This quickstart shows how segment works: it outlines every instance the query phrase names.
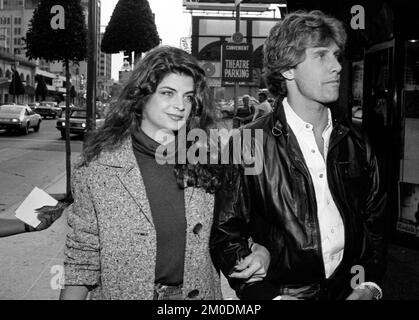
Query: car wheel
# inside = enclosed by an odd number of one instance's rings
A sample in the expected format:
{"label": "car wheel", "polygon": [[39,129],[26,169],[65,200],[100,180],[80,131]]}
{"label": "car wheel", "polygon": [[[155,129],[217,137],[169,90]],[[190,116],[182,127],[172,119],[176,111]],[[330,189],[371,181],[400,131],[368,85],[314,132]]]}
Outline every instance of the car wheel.
{"label": "car wheel", "polygon": [[37,132],[39,131],[41,122],[40,120],[37,125],[34,127],[34,131]]}
{"label": "car wheel", "polygon": [[29,124],[28,122],[25,128],[23,128],[23,134],[28,135],[29,133]]}

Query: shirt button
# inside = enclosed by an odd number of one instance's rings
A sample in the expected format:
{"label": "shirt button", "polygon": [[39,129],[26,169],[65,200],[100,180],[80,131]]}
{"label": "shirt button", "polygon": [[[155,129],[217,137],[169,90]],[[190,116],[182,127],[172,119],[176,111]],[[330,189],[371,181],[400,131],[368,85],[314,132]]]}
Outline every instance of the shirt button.
{"label": "shirt button", "polygon": [[322,178],[325,176],[322,174],[320,174],[319,177]]}
{"label": "shirt button", "polygon": [[307,124],[304,126],[308,129],[310,129],[310,125],[308,124]]}
{"label": "shirt button", "polygon": [[316,151],[314,149],[310,151],[313,153],[313,155]]}
{"label": "shirt button", "polygon": [[331,228],[331,232],[333,235],[334,232],[334,228]]}
{"label": "shirt button", "polygon": [[330,200],[327,200],[327,205],[330,205]]}

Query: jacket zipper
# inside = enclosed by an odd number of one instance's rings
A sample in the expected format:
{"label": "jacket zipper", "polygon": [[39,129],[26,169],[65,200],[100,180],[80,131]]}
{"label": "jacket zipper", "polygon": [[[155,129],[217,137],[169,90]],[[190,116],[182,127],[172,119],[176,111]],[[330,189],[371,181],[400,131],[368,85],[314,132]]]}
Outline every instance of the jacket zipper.
{"label": "jacket zipper", "polygon": [[[319,255],[321,263],[323,279],[326,276],[325,271],[325,267],[324,263],[322,245],[321,241],[320,226],[319,219],[317,211],[317,203],[315,197],[315,192],[313,182],[311,176],[307,167],[304,161],[300,161],[302,160],[297,156],[296,152],[292,151],[296,155],[294,159],[296,163],[297,163],[302,167],[296,166],[303,175],[308,181],[310,186],[310,197],[314,210],[314,214],[316,215],[316,219],[314,219],[316,225],[317,235],[316,233],[317,244],[318,242],[317,250],[317,254]],[[313,197],[314,194],[314,199]]]}
{"label": "jacket zipper", "polygon": [[[327,176],[329,188],[330,193],[335,204],[338,209],[340,215],[344,226],[344,239],[345,241],[344,246],[344,250],[341,262],[340,263],[333,273],[335,274],[341,267],[343,264],[345,257],[347,253],[347,230],[345,221],[345,217],[343,213],[344,212],[340,203],[336,197],[334,191],[338,189],[338,187],[336,184],[332,183],[341,177],[338,176],[338,172],[336,162],[332,163],[328,156],[326,166],[328,168],[332,168],[336,180],[331,179],[332,172],[329,170],[327,170]],[[338,133],[339,135],[336,141],[332,144],[330,149],[328,151],[328,155],[332,149],[342,140],[345,135],[343,135],[343,132],[338,129]],[[343,195],[340,189],[339,193]]]}

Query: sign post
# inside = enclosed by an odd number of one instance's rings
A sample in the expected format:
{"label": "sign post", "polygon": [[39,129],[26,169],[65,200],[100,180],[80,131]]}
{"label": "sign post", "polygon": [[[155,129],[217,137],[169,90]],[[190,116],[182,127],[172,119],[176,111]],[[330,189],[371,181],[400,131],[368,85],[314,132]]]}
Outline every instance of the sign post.
{"label": "sign post", "polygon": [[[241,32],[240,31],[240,2],[242,1],[236,0],[235,1],[236,10],[235,31],[235,35],[236,35],[234,38],[236,41],[241,40],[240,42],[243,40],[236,36]],[[234,118],[236,117],[237,113],[238,103],[238,99],[239,83],[237,82],[235,82],[234,93]],[[224,73],[223,71],[223,75],[224,77]]]}

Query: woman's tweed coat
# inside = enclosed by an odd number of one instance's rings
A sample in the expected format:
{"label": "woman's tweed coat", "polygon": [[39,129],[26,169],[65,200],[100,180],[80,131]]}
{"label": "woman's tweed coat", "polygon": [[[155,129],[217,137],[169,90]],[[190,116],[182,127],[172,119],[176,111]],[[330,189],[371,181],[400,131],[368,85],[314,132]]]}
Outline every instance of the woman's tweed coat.
{"label": "woman's tweed coat", "polygon": [[[156,233],[142,177],[132,149],[131,139],[127,139],[121,147],[111,152],[102,152],[100,156],[86,167],[78,168],[73,171],[72,188],[75,201],[69,210],[68,223],[72,229],[67,237],[65,252],[65,285],[84,285],[93,287],[91,299],[153,299],[156,256]],[[185,299],[222,299],[219,276],[212,264],[209,252],[209,239],[213,216],[213,196],[197,188],[186,188],[185,193],[185,205],[187,226],[186,235],[186,249],[184,267],[183,295]]]}

